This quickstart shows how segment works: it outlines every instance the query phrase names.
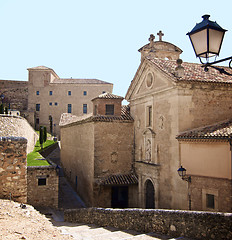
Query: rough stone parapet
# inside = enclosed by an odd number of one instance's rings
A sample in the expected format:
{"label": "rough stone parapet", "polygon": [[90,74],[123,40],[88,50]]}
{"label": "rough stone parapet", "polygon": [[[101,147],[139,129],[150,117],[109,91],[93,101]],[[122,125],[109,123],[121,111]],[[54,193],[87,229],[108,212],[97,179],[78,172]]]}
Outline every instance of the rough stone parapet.
{"label": "rough stone parapet", "polygon": [[37,140],[38,140],[38,135],[30,125],[25,118],[18,116],[4,115],[0,114],[0,136],[7,138],[11,138],[18,137],[19,139],[22,137],[27,139],[27,153],[33,151],[35,145]]}
{"label": "rough stone parapet", "polygon": [[27,174],[26,170],[27,160],[26,152],[27,146],[27,140],[22,137],[0,137],[0,198],[7,199],[12,199],[15,201],[26,203],[27,201]]}
{"label": "rough stone parapet", "polygon": [[183,236],[195,239],[232,239],[232,214],[228,213],[219,213],[203,212],[189,211],[171,210],[125,209],[115,209],[93,208],[84,208],[86,209],[65,210],[64,217],[65,221],[91,224],[95,224],[99,226],[112,226],[124,230],[129,229],[144,233],[154,232],[169,235],[175,237]]}

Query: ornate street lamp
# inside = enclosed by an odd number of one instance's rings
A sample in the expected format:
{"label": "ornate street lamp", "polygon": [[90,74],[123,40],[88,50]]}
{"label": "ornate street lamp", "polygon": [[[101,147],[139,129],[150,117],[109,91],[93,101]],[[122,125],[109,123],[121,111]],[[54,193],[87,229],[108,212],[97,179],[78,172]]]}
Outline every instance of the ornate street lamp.
{"label": "ornate street lamp", "polygon": [[[222,68],[213,66],[211,65],[216,64],[225,61],[230,60],[229,65],[230,69],[231,68],[232,56],[227,58],[212,62],[209,62],[209,58],[219,56],[220,51],[225,32],[228,31],[221,27],[215,22],[209,20],[210,15],[206,15],[202,16],[203,20],[201,23],[196,24],[196,26],[189,32],[187,34],[189,37],[193,47],[196,57],[199,57],[200,61],[203,65],[205,71],[208,71],[208,67],[211,67],[216,69],[221,73],[223,73],[231,76],[232,74],[229,73]],[[204,63],[202,59],[206,59],[206,63]]]}
{"label": "ornate street lamp", "polygon": [[179,175],[182,179],[183,180],[188,181],[186,182],[191,182],[191,176],[186,176],[186,169],[181,166],[178,170],[177,170]]}
{"label": "ornate street lamp", "polygon": [[182,179],[183,180],[187,181],[188,183],[188,196],[189,210],[191,210],[191,195],[190,186],[191,180],[191,176],[186,176],[186,169],[181,166],[178,170],[177,169],[179,175]]}

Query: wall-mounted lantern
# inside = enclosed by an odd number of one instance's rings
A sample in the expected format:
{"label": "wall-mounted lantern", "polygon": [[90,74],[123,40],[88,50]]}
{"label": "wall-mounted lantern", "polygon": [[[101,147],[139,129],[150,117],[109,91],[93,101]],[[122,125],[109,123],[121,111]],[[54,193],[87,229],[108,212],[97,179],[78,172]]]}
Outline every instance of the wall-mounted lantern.
{"label": "wall-mounted lantern", "polygon": [[188,181],[186,182],[191,182],[191,176],[186,176],[186,169],[181,166],[178,170],[177,170],[179,175],[182,179],[183,180]]}

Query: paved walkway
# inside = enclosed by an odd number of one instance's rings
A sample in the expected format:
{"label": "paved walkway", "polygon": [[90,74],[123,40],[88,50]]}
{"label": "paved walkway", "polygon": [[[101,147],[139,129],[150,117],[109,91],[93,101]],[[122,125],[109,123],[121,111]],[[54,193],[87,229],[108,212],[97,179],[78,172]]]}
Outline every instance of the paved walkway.
{"label": "paved walkway", "polygon": [[59,209],[73,209],[78,208],[85,207],[85,204],[73,189],[70,184],[67,180],[64,175],[63,170],[61,167],[60,160],[60,147],[57,147],[52,153],[47,156],[47,159],[59,166],[59,199],[58,203]]}

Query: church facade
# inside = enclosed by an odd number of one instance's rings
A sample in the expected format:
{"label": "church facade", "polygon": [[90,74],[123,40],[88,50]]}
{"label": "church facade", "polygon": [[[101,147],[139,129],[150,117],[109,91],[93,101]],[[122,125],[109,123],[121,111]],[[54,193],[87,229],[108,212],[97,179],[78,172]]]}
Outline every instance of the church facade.
{"label": "church facade", "polygon": [[[218,73],[215,69],[210,69],[206,73],[200,64],[183,62],[180,58],[182,50],[175,45],[162,40],[163,33],[159,31],[159,41],[154,41],[155,37],[151,34],[148,44],[139,49],[141,56],[141,63],[128,89],[125,98],[129,103],[130,116],[133,120],[125,130],[114,132],[113,122],[118,129],[122,129],[125,123],[109,120],[107,113],[98,109],[105,109],[105,105],[95,106],[98,98],[93,100],[93,114],[89,118],[79,119],[72,116],[70,120],[64,116],[61,124],[62,138],[61,142],[62,162],[64,168],[71,170],[76,168],[78,191],[91,206],[113,207],[114,189],[120,185],[119,175],[123,175],[130,186],[130,190],[122,194],[130,203],[127,207],[204,210],[231,212],[231,184],[231,145],[232,127],[231,123],[232,115],[232,77]],[[182,166],[186,168],[188,181],[183,181],[176,171]],[[117,168],[110,167],[116,158],[118,163],[123,162],[124,166],[119,164]],[[88,131],[91,135],[91,142],[86,144],[89,137],[84,134]],[[134,176],[137,181],[128,181],[130,174]],[[83,149],[75,149],[84,142]],[[68,148],[71,142],[75,152]],[[88,161],[84,161],[84,156],[89,155]],[[75,178],[71,176],[71,180],[75,185]],[[88,180],[92,183],[87,188]],[[78,176],[81,176],[82,180],[78,181]],[[110,146],[113,146],[116,150],[112,150]],[[111,199],[108,203],[105,199]],[[103,155],[102,149],[106,150]],[[105,197],[100,198],[98,194]],[[78,140],[78,144],[73,143]]]}
{"label": "church facade", "polygon": [[[178,58],[182,51],[173,44],[162,41],[162,37],[155,43],[152,34],[149,40],[151,42],[140,49],[141,55],[141,63],[129,88],[125,98],[130,104],[130,113],[134,120],[135,142],[135,170],[138,176],[139,207],[148,208],[158,208],[189,209],[188,190],[188,183],[180,178],[177,173],[177,169],[181,166],[181,155],[179,142],[176,138],[181,132],[195,128],[216,123],[228,119],[232,119],[232,77],[218,73],[216,70],[212,69],[205,73],[200,64],[184,63]],[[220,175],[220,179],[230,182],[230,188],[226,188],[231,197],[231,174]],[[203,173],[198,172],[194,172],[195,176],[199,176]],[[191,171],[191,163],[187,170]],[[229,146],[228,139],[226,145]],[[213,188],[213,185],[207,188]],[[192,208],[196,209],[193,204]],[[231,212],[231,202],[230,207]]]}

